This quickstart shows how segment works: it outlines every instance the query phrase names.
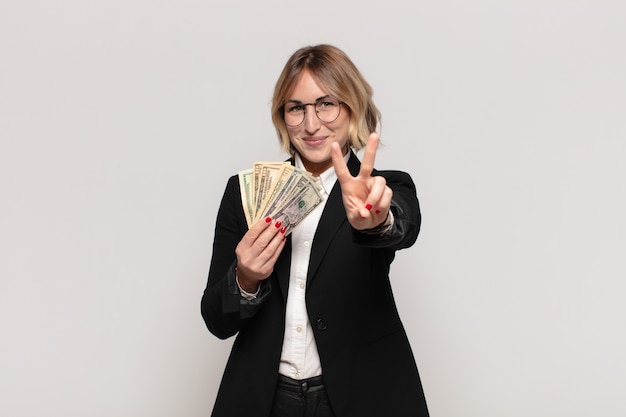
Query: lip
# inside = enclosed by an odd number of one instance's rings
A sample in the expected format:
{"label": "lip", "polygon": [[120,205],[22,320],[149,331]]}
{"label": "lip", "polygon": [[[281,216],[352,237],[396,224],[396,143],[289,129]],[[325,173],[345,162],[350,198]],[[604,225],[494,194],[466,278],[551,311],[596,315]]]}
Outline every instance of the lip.
{"label": "lip", "polygon": [[327,136],[316,136],[314,137],[303,137],[302,139],[307,145],[312,146],[318,146],[324,142],[327,138]]}

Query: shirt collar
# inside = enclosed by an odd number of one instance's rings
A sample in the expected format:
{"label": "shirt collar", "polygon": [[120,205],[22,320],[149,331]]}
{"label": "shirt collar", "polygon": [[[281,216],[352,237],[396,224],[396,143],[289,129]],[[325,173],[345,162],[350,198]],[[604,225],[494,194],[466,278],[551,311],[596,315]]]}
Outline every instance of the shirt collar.
{"label": "shirt collar", "polygon": [[[322,185],[325,192],[325,196],[329,195],[337,179],[337,177],[333,166],[331,165],[327,170],[322,173],[317,178]],[[300,169],[306,170],[299,154],[295,152],[295,166]],[[346,164],[350,158],[351,152],[349,152],[344,156],[344,160]]]}

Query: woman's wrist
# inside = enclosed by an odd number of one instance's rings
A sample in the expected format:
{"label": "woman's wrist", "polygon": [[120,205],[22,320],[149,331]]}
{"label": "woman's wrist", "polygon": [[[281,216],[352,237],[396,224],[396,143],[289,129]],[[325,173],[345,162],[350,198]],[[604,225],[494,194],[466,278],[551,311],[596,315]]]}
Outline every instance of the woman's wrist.
{"label": "woman's wrist", "polygon": [[379,225],[369,229],[359,230],[359,232],[371,235],[383,235],[389,232],[392,228],[394,219],[390,209],[387,214],[383,222],[379,224]]}
{"label": "woman's wrist", "polygon": [[252,294],[256,293],[259,289],[260,285],[260,281],[256,280],[250,280],[240,275],[236,268],[235,270],[236,276],[236,280],[241,290],[245,291],[247,293]]}

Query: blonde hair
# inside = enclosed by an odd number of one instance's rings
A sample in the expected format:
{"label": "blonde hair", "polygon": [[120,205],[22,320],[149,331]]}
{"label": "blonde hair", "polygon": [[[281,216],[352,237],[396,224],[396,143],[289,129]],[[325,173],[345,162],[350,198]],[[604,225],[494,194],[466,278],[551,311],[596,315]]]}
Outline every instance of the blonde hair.
{"label": "blonde hair", "polygon": [[295,150],[292,145],[284,119],[284,106],[301,74],[307,70],[319,85],[341,101],[349,108],[350,114],[348,143],[356,152],[366,145],[369,135],[375,131],[380,122],[381,114],[372,101],[373,90],[347,55],[342,51],[334,46],[322,44],[322,45],[304,47],[296,51],[287,61],[276,83],[272,100],[272,120],[277,132],[282,150],[293,156]]}

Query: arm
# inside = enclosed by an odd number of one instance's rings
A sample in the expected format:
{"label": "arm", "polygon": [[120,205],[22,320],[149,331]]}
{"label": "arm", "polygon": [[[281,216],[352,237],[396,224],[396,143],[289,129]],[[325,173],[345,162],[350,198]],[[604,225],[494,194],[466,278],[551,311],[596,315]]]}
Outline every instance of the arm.
{"label": "arm", "polygon": [[375,235],[369,234],[359,230],[354,229],[353,234],[353,240],[359,244],[372,247],[385,247],[395,249],[401,249],[409,247],[415,242],[419,233],[421,224],[421,215],[418,201],[415,186],[411,178],[407,173],[399,171],[382,171],[373,173],[385,178],[387,186],[390,187],[393,193],[389,209],[392,217],[392,226],[388,233]]}
{"label": "arm", "polygon": [[[202,315],[209,330],[218,337],[224,339],[237,333],[247,320],[257,313],[271,291],[270,283],[265,279],[270,276],[276,259],[284,246],[284,240],[279,228],[268,222],[261,220],[248,231],[242,208],[238,183],[238,179],[235,175],[229,181],[221,202],[217,217],[211,262],[207,286],[202,297],[201,306]],[[258,298],[250,300],[242,297],[237,282],[237,273],[240,282],[245,289],[259,290]]]}
{"label": "arm", "polygon": [[[348,220],[354,230],[354,240],[358,243],[374,247],[386,247],[392,249],[399,249],[411,246],[416,240],[421,220],[418,202],[413,182],[408,174],[397,171],[374,172],[373,166],[379,139],[377,133],[372,133],[369,138],[357,176],[351,174],[342,156],[340,148],[337,143],[332,143],[332,156],[333,164],[341,189],[343,202]],[[383,234],[374,232],[386,224],[392,224],[391,229]]]}

